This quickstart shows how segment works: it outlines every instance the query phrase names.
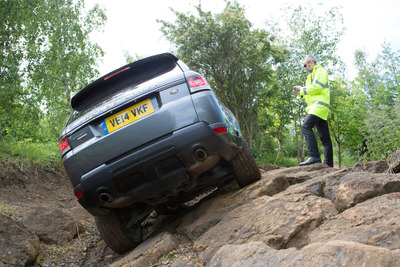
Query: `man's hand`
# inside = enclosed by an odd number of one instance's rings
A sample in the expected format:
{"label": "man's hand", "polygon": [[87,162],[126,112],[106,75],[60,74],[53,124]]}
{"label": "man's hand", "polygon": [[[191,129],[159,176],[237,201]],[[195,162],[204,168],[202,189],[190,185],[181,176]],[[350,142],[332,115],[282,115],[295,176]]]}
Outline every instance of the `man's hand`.
{"label": "man's hand", "polygon": [[293,89],[293,93],[299,94],[300,92],[301,86],[294,86]]}

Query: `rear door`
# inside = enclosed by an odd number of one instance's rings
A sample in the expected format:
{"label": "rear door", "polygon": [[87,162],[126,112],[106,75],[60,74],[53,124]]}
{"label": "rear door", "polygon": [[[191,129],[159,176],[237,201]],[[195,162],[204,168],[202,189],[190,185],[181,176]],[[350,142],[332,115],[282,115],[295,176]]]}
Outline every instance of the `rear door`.
{"label": "rear door", "polygon": [[72,104],[75,109],[65,130],[75,159],[82,173],[86,173],[100,165],[124,155],[157,139],[198,121],[183,72],[177,64],[176,57],[157,57],[140,64],[134,65],[130,64],[98,80],[83,90],[72,100]]}

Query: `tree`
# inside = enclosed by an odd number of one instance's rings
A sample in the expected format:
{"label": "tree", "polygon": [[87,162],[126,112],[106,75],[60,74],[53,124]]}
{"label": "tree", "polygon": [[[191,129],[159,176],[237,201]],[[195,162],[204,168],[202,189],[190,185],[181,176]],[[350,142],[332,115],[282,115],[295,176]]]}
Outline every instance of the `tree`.
{"label": "tree", "polygon": [[344,149],[346,148],[352,152],[359,150],[364,139],[363,131],[362,130],[367,109],[366,102],[366,95],[361,91],[352,91],[349,86],[340,77],[330,83],[331,93],[331,111],[328,118],[330,133],[334,143],[335,141],[338,152],[338,164],[341,168],[343,158],[342,154]]}
{"label": "tree", "polygon": [[1,95],[8,94],[8,96],[0,100],[0,111],[12,108],[12,113],[4,112],[0,123],[7,132],[19,139],[30,138],[37,140],[56,139],[63,126],[65,119],[70,111],[69,104],[71,93],[79,90],[98,74],[96,67],[96,59],[103,54],[99,46],[89,41],[89,34],[103,25],[106,18],[103,10],[96,6],[86,14],[84,14],[84,0],[76,0],[34,1],[28,0],[2,1],[1,12],[3,33],[1,37],[1,54],[3,62],[1,72],[7,79],[3,80],[1,86]]}
{"label": "tree", "polygon": [[365,152],[363,156],[365,160],[381,160],[386,158],[398,148],[400,141],[400,130],[399,126],[400,116],[399,110],[400,104],[400,100],[399,96],[400,90],[400,51],[392,51],[391,47],[389,43],[383,43],[382,47],[382,51],[372,62],[368,62],[367,58],[368,54],[364,51],[360,50],[356,51],[355,56],[356,66],[358,69],[358,75],[352,85],[354,89],[365,93],[366,97],[365,104],[369,108],[366,111],[362,129],[365,133]]}
{"label": "tree", "polygon": [[1,1],[0,10],[0,21],[1,25],[0,30],[0,100],[0,111],[1,115],[0,120],[0,136],[2,141],[3,134],[6,134],[8,128],[12,128],[12,120],[15,116],[16,111],[19,109],[19,104],[17,100],[20,99],[23,93],[21,86],[23,79],[20,75],[20,68],[23,58],[22,40],[24,28],[24,21],[28,19],[29,15],[25,10],[30,10],[28,1],[11,0],[9,1]]}
{"label": "tree", "polygon": [[329,74],[343,74],[344,65],[336,54],[337,46],[344,32],[343,21],[339,8],[334,7],[326,10],[320,5],[295,7],[287,6],[283,9],[283,16],[284,26],[269,22],[270,27],[276,29],[276,33],[281,35],[279,39],[286,50],[291,52],[287,54],[283,64],[279,64],[276,71],[275,88],[275,101],[274,109],[277,117],[282,123],[287,125],[289,121],[293,122],[299,161],[304,160],[304,138],[299,134],[303,117],[305,113],[304,108],[304,102],[299,100],[292,95],[292,89],[294,85],[300,85],[305,84],[307,74],[303,69],[301,65],[302,59],[308,54],[312,54],[316,56],[319,64],[323,65]]}
{"label": "tree", "polygon": [[256,29],[252,30],[250,21],[246,19],[244,9],[236,2],[228,3],[222,13],[213,15],[209,12],[203,11],[200,4],[196,7],[198,16],[184,14],[171,9],[177,17],[175,23],[159,21],[162,25],[161,30],[168,40],[172,42],[176,48],[178,56],[194,69],[206,76],[222,102],[232,110],[242,127],[245,136],[251,146],[258,127],[258,108],[261,103],[268,101],[267,97],[268,93],[266,84],[270,83],[273,73],[272,66],[280,60],[282,50],[272,45],[274,37],[264,30]]}

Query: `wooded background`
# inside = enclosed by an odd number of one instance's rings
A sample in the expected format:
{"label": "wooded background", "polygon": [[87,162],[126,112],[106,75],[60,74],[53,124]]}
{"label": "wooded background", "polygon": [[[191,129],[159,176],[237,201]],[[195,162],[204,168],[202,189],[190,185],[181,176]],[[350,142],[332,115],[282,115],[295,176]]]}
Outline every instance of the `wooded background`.
{"label": "wooded background", "polygon": [[[243,133],[259,163],[269,163],[287,166],[295,165],[306,157],[306,144],[301,132],[301,126],[305,113],[305,103],[292,93],[293,85],[304,85],[307,74],[301,66],[302,59],[308,54],[314,54],[330,75],[331,111],[328,121],[334,146],[335,162],[339,165],[360,161],[383,160],[398,148],[400,143],[400,51],[393,51],[389,42],[382,43],[382,50],[373,61],[368,61],[368,52],[363,50],[354,51],[354,61],[358,74],[353,80],[348,78],[346,66],[337,53],[337,46],[345,31],[340,8],[328,8],[324,13],[316,12],[311,6],[303,7],[289,6],[284,10],[282,19],[284,23],[267,22],[267,30],[254,28],[246,17],[244,8],[235,2],[228,3],[221,13],[216,14],[202,10],[200,5],[184,14],[171,9],[176,17],[175,21],[159,21],[161,31],[174,47],[172,52],[193,69],[205,75],[222,102],[236,115]],[[50,150],[56,151],[59,135],[71,110],[70,97],[99,76],[97,62],[104,55],[101,47],[90,40],[89,33],[103,29],[107,18],[105,10],[98,6],[88,11],[83,0],[56,0],[50,1],[28,0],[1,0],[0,11],[1,30],[0,41],[0,152],[19,154],[24,148],[49,144]],[[127,62],[134,59],[127,53]]]}

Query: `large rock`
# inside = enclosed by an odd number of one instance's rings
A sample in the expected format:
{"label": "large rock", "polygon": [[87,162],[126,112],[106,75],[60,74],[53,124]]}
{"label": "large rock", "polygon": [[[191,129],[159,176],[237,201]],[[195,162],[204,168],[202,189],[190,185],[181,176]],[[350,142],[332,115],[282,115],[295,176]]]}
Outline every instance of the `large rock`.
{"label": "large rock", "polygon": [[[104,245],[98,246],[98,236],[85,246],[82,256],[85,260],[78,264],[79,260],[73,261],[77,265],[109,265],[114,260],[121,259],[113,266],[146,266],[150,264],[157,266],[291,266],[397,266],[399,261],[400,241],[399,211],[400,191],[400,174],[385,173],[385,162],[357,163],[351,166],[338,169],[319,164],[309,166],[277,169],[263,173],[260,181],[241,189],[225,187],[204,198],[197,204],[174,216],[163,216],[147,219],[144,223],[146,240],[127,255],[113,256],[109,251],[105,257]],[[20,266],[34,264],[39,244],[38,234],[43,242],[50,244],[64,244],[76,235],[77,224],[71,213],[79,220],[79,216],[70,210],[66,213],[62,210],[38,207],[30,209],[25,205],[16,208],[12,216],[18,223],[3,215],[0,219],[0,266],[16,265]],[[68,247],[81,242],[71,241]],[[58,248],[58,245],[41,247]]]}
{"label": "large rock", "polygon": [[261,196],[271,196],[285,190],[289,185],[284,175],[265,175],[264,173],[261,180],[238,191],[231,193],[219,196],[203,202],[193,211],[184,216],[180,225],[177,229],[178,232],[187,235],[190,239],[195,240],[209,229],[215,225],[228,213],[234,209]]}
{"label": "large rock", "polygon": [[361,172],[380,173],[387,173],[389,169],[388,163],[385,161],[373,161],[369,162],[364,162],[356,163],[347,167],[344,168],[349,169],[350,169],[356,172]]}
{"label": "large rock", "polygon": [[0,266],[26,266],[34,263],[38,254],[40,244],[38,236],[30,232],[22,225],[4,214],[0,213]]}
{"label": "large rock", "polygon": [[329,242],[311,244],[299,250],[293,248],[281,250],[276,250],[269,247],[262,242],[256,242],[239,245],[226,245],[219,250],[211,260],[210,266],[217,267],[240,267],[244,266],[263,267],[272,266],[270,267],[281,266],[358,266],[373,267],[377,266],[386,267],[398,266],[400,259],[400,250],[392,251],[388,249],[365,245],[357,243],[341,241],[331,241]]}
{"label": "large rock", "polygon": [[308,243],[308,234],[322,223],[324,220],[337,214],[337,211],[331,201],[309,194],[303,194],[299,195],[292,195],[288,197],[260,197],[246,204],[241,206],[227,214],[220,222],[200,237],[194,244],[196,249],[201,252],[201,257],[205,263],[209,261],[218,249],[227,244],[242,244],[254,241],[261,241],[273,248],[280,249],[291,247],[302,247]]}
{"label": "large rock", "polygon": [[363,168],[360,166],[356,168],[352,167],[339,169],[305,181],[305,182],[293,185],[286,190],[277,195],[282,196],[289,196],[293,194],[310,193],[314,195],[323,197],[331,200],[339,211],[343,211],[347,209],[374,197],[394,192],[400,192],[400,175],[396,174],[363,172],[358,171]]}
{"label": "large rock", "polygon": [[156,260],[160,256],[169,252],[175,248],[179,243],[177,239],[170,233],[165,232],[156,236],[145,241],[137,247],[131,252],[127,255],[118,261],[112,264],[111,267],[123,267],[146,266],[150,263]]}
{"label": "large rock", "polygon": [[313,231],[310,235],[310,243],[323,242],[331,240],[338,240],[358,242],[370,245],[394,249],[400,249],[400,193],[392,193],[374,198],[357,205],[330,219]]}
{"label": "large rock", "polygon": [[329,173],[337,171],[338,170],[334,168],[330,168],[328,165],[320,163],[322,164],[317,164],[305,166],[301,166],[288,168],[282,168],[270,171],[266,173],[266,176],[272,176],[283,175],[291,185],[305,182],[305,181],[319,177]]}
{"label": "large rock", "polygon": [[400,191],[400,175],[370,173],[366,172],[337,172],[330,175],[325,176],[326,184],[324,190],[324,196],[332,201],[340,212],[374,197],[393,192],[397,192]]}
{"label": "large rock", "polygon": [[[382,234],[372,236],[353,225],[348,225],[349,229],[353,229],[355,238],[344,229],[344,236],[348,235],[348,239],[338,238],[344,222],[338,219],[342,214],[337,215],[338,211],[353,210],[355,214],[364,212],[359,207],[376,206],[376,210],[371,208],[371,217],[366,217],[365,221],[374,220],[373,214],[380,214],[378,199],[385,196],[396,199],[391,193],[400,191],[400,176],[381,172],[385,169],[384,162],[372,162],[363,164],[358,164],[340,169],[330,168],[323,164],[317,164],[304,167],[282,168],[263,173],[262,180],[235,192],[206,199],[193,211],[185,215],[178,229],[179,233],[185,234],[195,241],[194,246],[204,264],[209,264],[212,257],[218,249],[227,244],[244,244],[261,241],[266,245],[274,249],[287,250],[291,247],[300,248],[309,245],[311,232],[313,238],[312,243],[320,243],[331,240],[353,241],[370,245],[386,247],[397,246],[396,238],[400,240],[396,220],[389,219],[387,224],[371,226],[371,230],[376,226]],[[326,225],[336,235],[331,238],[321,232],[321,238],[317,239],[318,234]],[[393,212],[394,219],[399,213]],[[388,207],[396,207],[396,202]],[[366,243],[364,235],[368,237]]]}
{"label": "large rock", "polygon": [[36,233],[39,237],[41,241],[47,244],[57,244],[61,245],[65,244],[70,241],[81,231],[81,227],[79,223],[72,216],[65,212],[59,209],[40,207],[29,207],[24,212],[24,219],[23,223],[27,228]]}

